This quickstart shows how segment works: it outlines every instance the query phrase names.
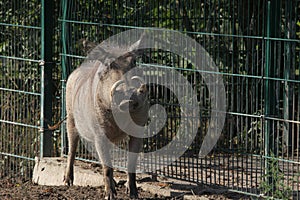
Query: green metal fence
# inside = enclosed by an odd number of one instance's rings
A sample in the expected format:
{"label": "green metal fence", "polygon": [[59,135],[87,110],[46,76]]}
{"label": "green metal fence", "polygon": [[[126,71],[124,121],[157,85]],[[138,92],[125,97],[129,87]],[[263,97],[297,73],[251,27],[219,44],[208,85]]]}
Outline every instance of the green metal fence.
{"label": "green metal fence", "polygon": [[[148,62],[155,63],[158,68],[169,66],[173,67],[186,76],[188,80],[194,81],[200,104],[201,125],[196,138],[188,151],[175,163],[156,173],[204,184],[223,186],[232,190],[257,196],[264,195],[279,198],[293,197],[298,200],[300,187],[299,170],[299,70],[299,13],[300,6],[298,1],[252,1],[248,0],[240,1],[233,0],[205,1],[177,1],[173,0],[160,2],[146,1],[106,1],[90,2],[74,0],[62,3],[63,14],[61,19],[64,45],[62,55],[64,78],[80,63],[86,54],[79,45],[86,40],[100,42],[112,35],[133,28],[141,29],[146,27],[165,28],[179,31],[195,39],[210,53],[223,75],[227,97],[227,115],[224,129],[217,145],[207,157],[200,159],[195,156],[198,152],[207,128],[209,117],[207,90],[199,72],[187,73],[187,69],[194,69],[188,62],[168,62],[162,58],[169,59],[175,56],[160,51],[160,57],[153,53]],[[144,141],[146,151],[164,146],[170,141],[170,129],[174,131],[177,127],[171,124],[165,124],[163,131],[154,138]],[[165,106],[172,101],[159,99],[156,93],[151,93],[152,100]],[[78,159],[91,160],[87,153],[80,150],[78,154]],[[120,160],[115,160],[115,165],[121,168],[126,166]],[[175,122],[177,117],[175,111],[169,120]],[[170,106],[169,110],[176,110],[175,104]],[[141,61],[147,64],[147,59]]]}
{"label": "green metal fence", "polygon": [[35,156],[52,156],[54,153],[52,133],[48,129],[48,125],[52,125],[52,110],[58,110],[52,107],[53,98],[52,89],[55,84],[52,80],[57,78],[57,73],[52,74],[52,70],[58,73],[53,61],[53,50],[58,48],[52,47],[54,38],[54,7],[58,5],[57,3],[46,1],[22,0],[24,1],[1,1],[0,4],[0,103],[0,165],[0,178],[6,176],[17,177],[21,175],[26,178],[30,178],[34,164],[34,160]]}
{"label": "green metal fence", "polygon": [[41,96],[39,59],[41,59],[40,41],[36,39],[40,38],[41,30],[40,22],[41,18],[39,14],[41,8],[40,3],[31,1],[28,5],[26,2],[1,2],[0,9],[1,20],[0,23],[0,32],[1,36],[0,43],[0,61],[1,71],[0,78],[1,108],[0,115],[1,131],[0,150],[1,170],[0,172],[1,176],[12,175],[18,172],[22,173],[26,176],[33,166],[32,160],[38,151],[39,145],[38,135],[40,126],[40,102]]}
{"label": "green metal fence", "polygon": [[[200,112],[200,125],[197,135],[189,149],[177,162],[157,172],[158,174],[208,185],[222,187],[238,192],[256,196],[270,196],[280,199],[291,198],[300,199],[300,163],[299,158],[300,138],[299,134],[300,128],[299,74],[300,66],[300,2],[296,0],[285,1],[281,0],[264,1],[238,0],[226,0],[152,1],[148,0],[126,1],[109,0],[91,1],[85,0],[45,1],[22,0],[24,1],[0,2],[0,64],[1,68],[0,81],[1,104],[0,121],[1,128],[0,157],[1,176],[17,173],[26,173],[32,166],[34,156],[66,155],[67,149],[65,124],[63,123],[59,132],[51,132],[46,129],[49,125],[66,115],[64,102],[65,86],[68,75],[84,60],[88,49],[86,41],[100,42],[117,33],[134,28],[138,29],[155,27],[176,30],[193,38],[203,46],[215,61],[223,78],[226,90],[227,103],[226,122],[219,141],[211,153],[203,159],[197,157],[202,142],[207,130],[210,116],[210,102],[207,88],[199,73],[190,63],[176,55],[161,51],[151,51],[139,61],[145,67],[150,64],[160,68],[172,67],[185,76],[193,85],[198,97]],[[159,134],[144,141],[144,151],[149,151],[164,146],[172,139],[178,117],[176,100],[171,94],[162,99],[161,95],[169,92],[162,88],[158,88],[150,93],[151,103],[161,103],[169,113],[168,122]],[[81,144],[78,153],[78,159],[96,162]],[[115,165],[121,169],[125,168],[123,160],[115,159]],[[123,157],[119,152],[115,152],[115,158]]]}

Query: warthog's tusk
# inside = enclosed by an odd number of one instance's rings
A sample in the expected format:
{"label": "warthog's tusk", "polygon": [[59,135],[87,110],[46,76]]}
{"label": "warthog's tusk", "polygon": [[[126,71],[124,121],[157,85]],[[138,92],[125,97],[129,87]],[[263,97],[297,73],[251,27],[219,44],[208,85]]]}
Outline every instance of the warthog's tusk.
{"label": "warthog's tusk", "polygon": [[138,80],[142,86],[144,83],[145,83],[143,79],[139,76],[134,76],[130,79],[133,80]]}
{"label": "warthog's tusk", "polygon": [[112,97],[115,91],[118,86],[124,83],[124,81],[122,80],[120,80],[116,82],[112,85],[111,90],[111,97]]}

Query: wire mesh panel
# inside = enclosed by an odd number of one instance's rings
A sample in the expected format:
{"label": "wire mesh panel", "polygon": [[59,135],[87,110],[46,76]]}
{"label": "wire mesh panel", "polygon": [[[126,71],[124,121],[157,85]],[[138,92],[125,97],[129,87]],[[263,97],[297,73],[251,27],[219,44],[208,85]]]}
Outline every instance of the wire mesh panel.
{"label": "wire mesh panel", "polygon": [[[138,60],[138,65],[145,68],[154,67],[158,70],[149,71],[149,79],[160,79],[159,71],[164,68],[173,68],[186,78],[196,92],[200,110],[198,131],[192,143],[180,158],[175,163],[154,172],[163,175],[200,183],[225,187],[235,191],[258,196],[272,196],[276,198],[290,198],[299,199],[300,180],[299,174],[299,41],[300,26],[298,21],[300,9],[299,1],[263,1],[239,0],[167,1],[78,1],[74,0],[62,2],[61,18],[63,43],[62,53],[63,73],[63,92],[67,77],[83,60],[93,45],[89,41],[99,43],[113,35],[129,29],[165,28],[179,31],[191,37],[204,47],[216,64],[222,77],[226,92],[226,100],[227,108],[225,124],[217,144],[211,152],[202,159],[198,155],[211,121],[212,105],[207,84],[203,78],[203,74],[208,73],[197,69],[193,64],[180,56],[163,50],[153,49],[145,52]],[[180,109],[187,105],[179,105],[175,95],[166,88],[159,86],[149,86],[149,103],[162,105],[167,112],[167,120],[160,132],[150,138],[144,139],[144,153],[159,149],[168,144],[175,137],[178,124]],[[126,167],[126,156],[120,152],[114,152],[114,164],[121,169]],[[81,144],[78,153],[78,159],[95,161]],[[62,127],[63,141],[62,152],[66,155],[65,127]],[[160,165],[149,160],[148,165]]]}
{"label": "wire mesh panel", "polygon": [[52,70],[54,67],[52,48],[55,52],[59,49],[51,46],[54,44],[58,45],[58,43],[52,43],[54,33],[52,19],[59,14],[54,14],[54,7],[56,7],[58,2],[54,1],[38,1],[24,1],[0,2],[1,12],[0,10],[1,17],[0,26],[1,30],[0,49],[0,61],[1,71],[0,78],[1,106],[0,118],[1,126],[0,157],[1,155],[1,176],[23,176],[23,178],[30,178],[34,162],[34,156],[47,156],[54,155],[52,134],[48,129],[48,125],[52,125],[52,109],[57,110],[57,98],[53,98],[52,92],[55,85],[52,80],[60,80],[57,76],[57,70]]}
{"label": "wire mesh panel", "polygon": [[31,172],[33,165],[34,156],[38,155],[39,141],[40,107],[41,90],[40,85],[40,69],[38,61],[40,60],[40,36],[41,32],[40,21],[40,11],[41,7],[40,2],[32,1],[0,1],[0,48],[0,107],[1,105],[0,116],[1,135],[0,144],[0,176],[13,176],[22,175],[25,177],[30,177]]}

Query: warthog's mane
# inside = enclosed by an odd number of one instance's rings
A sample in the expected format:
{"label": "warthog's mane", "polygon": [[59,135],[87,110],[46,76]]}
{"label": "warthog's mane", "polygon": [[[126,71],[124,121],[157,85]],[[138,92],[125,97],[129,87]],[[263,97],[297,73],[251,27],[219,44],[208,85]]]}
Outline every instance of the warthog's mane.
{"label": "warthog's mane", "polygon": [[[110,70],[121,70],[125,73],[129,70],[134,66],[132,62],[129,66],[124,66],[114,65],[114,61],[119,58],[123,56],[135,56],[135,52],[129,52],[129,50],[128,46],[122,45],[120,45],[116,43],[112,43],[102,42],[102,43],[94,47],[90,52],[85,61],[82,65],[83,69],[85,67],[89,67],[93,66],[98,68],[99,66],[102,69],[98,70],[100,79],[104,79]],[[101,61],[99,62],[103,64],[98,65],[94,65],[96,61]]]}

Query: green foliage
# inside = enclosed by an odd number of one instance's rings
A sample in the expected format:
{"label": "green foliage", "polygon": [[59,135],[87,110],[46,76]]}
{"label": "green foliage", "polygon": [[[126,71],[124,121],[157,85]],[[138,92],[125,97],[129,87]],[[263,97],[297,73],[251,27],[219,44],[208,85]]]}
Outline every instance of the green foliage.
{"label": "green foliage", "polygon": [[271,158],[267,160],[268,164],[267,174],[266,174],[262,177],[263,179],[262,184],[261,182],[260,187],[262,190],[263,194],[268,196],[267,199],[278,199],[287,200],[292,198],[292,188],[288,185],[287,184],[284,173],[280,167],[279,162],[277,158],[274,154],[275,153],[271,153]]}
{"label": "green foliage", "polygon": [[[300,26],[300,21],[296,21],[298,22],[296,23],[298,27],[298,31]],[[299,31],[297,33],[296,31],[296,35],[298,36],[299,39],[300,37],[300,31]]]}

